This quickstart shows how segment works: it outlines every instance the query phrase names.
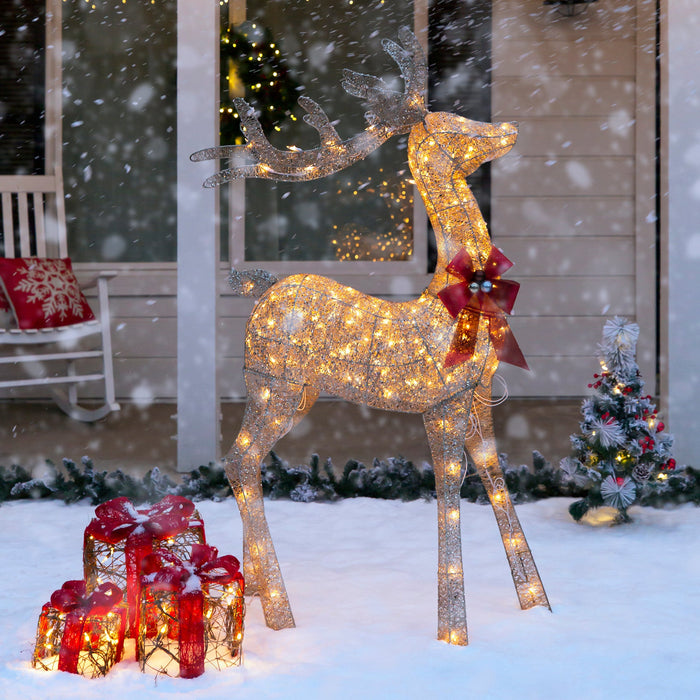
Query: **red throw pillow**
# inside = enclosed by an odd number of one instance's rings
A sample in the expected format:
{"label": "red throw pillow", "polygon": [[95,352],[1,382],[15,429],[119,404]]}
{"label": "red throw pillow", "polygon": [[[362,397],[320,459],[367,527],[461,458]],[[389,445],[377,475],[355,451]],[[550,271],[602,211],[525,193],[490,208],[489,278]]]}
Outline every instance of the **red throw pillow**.
{"label": "red throw pillow", "polygon": [[48,328],[69,325],[96,319],[80,289],[72,268],[70,258],[56,259],[34,258],[0,258],[0,280],[19,327],[22,330]]}

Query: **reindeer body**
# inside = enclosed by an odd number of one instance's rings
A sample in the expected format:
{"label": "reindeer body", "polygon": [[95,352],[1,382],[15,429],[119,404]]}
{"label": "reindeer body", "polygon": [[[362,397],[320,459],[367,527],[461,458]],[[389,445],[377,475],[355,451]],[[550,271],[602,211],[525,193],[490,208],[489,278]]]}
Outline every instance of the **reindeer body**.
{"label": "reindeer body", "polygon": [[[474,386],[483,372],[483,367],[476,369],[465,363],[446,370],[432,358],[445,356],[450,345],[454,323],[439,300],[426,293],[416,301],[393,303],[369,296],[327,278],[310,275],[295,275],[278,283],[260,300],[249,321],[246,336],[246,365],[256,369],[246,371],[247,388],[273,378],[306,390],[306,397],[324,392],[347,400],[380,409],[418,413],[423,413],[442,399]],[[278,319],[272,328],[267,325],[272,307]],[[313,352],[309,353],[309,343],[313,343]]]}
{"label": "reindeer body", "polygon": [[[329,393],[347,400],[381,409],[422,413],[446,398],[468,389],[474,389],[483,376],[487,365],[496,369],[492,357],[490,363],[484,323],[477,343],[482,364],[461,363],[446,369],[442,361],[447,354],[457,322],[436,295],[448,282],[447,262],[463,247],[483,266],[491,247],[487,228],[465,178],[482,163],[510,150],[518,134],[514,126],[477,123],[452,114],[430,113],[409,132],[409,163],[413,176],[427,195],[424,200],[437,238],[438,260],[433,280],[425,292],[415,301],[395,303],[372,297],[327,278],[311,275],[295,275],[280,281],[264,294],[251,316],[246,331],[246,368],[254,367],[253,373],[307,387],[309,394]],[[307,345],[313,342],[313,353]]]}
{"label": "reindeer body", "polygon": [[[498,365],[486,318],[480,316],[468,332],[477,335],[472,360],[446,367],[445,359],[458,323],[437,294],[455,280],[447,263],[464,248],[477,270],[483,270],[492,248],[485,224],[465,178],[483,163],[509,151],[518,133],[512,124],[484,124],[450,114],[425,112],[420,95],[425,66],[419,62],[420,47],[410,33],[400,35],[407,51],[388,41],[384,48],[400,63],[407,84],[406,111],[399,115],[394,133],[403,132],[410,112],[409,164],[434,228],[438,249],[437,269],[429,286],[417,300],[397,303],[381,300],[317,275],[294,275],[273,285],[258,301],[246,329],[245,366],[248,401],[241,429],[224,463],[244,524],[244,565],[248,591],[260,593],[267,624],[275,629],[295,625],[264,513],[260,479],[260,463],[283,435],[308,412],[321,391],[378,409],[422,413],[434,462],[438,508],[438,638],[454,644],[467,644],[459,507],[463,450],[467,446],[491,500],[522,608],[549,604],[506,488],[497,458],[490,411],[491,379]],[[290,180],[309,179],[328,172],[328,165],[305,153],[295,171],[288,153],[271,153],[255,121],[248,117],[247,126],[254,133],[249,145],[259,163],[223,172],[214,177],[253,176]],[[331,150],[339,144],[326,118],[306,102],[309,118]],[[376,79],[346,73],[346,90],[365,96],[378,92]],[[385,130],[378,140],[375,120],[367,131],[376,142],[392,135]],[[356,153],[338,153],[343,165],[357,159]],[[276,167],[272,175],[261,154],[274,159]],[[382,104],[377,108],[392,118],[391,111]],[[203,158],[222,154],[209,149]],[[356,141],[366,149],[367,136]]]}

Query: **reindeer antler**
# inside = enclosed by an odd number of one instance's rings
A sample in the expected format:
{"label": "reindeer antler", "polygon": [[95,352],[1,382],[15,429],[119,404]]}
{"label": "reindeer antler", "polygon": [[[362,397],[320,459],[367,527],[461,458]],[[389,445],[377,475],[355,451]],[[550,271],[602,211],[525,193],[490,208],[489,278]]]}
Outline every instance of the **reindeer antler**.
{"label": "reindeer antler", "polygon": [[232,167],[225,169],[206,179],[203,186],[212,187],[236,179],[253,177],[287,181],[299,181],[316,179],[341,170],[362,159],[394,135],[406,132],[416,123],[422,120],[427,111],[423,93],[427,78],[426,60],[420,45],[413,33],[405,27],[400,29],[399,36],[402,46],[386,39],[382,41],[383,48],[398,64],[405,83],[405,91],[401,93],[390,90],[384,81],[377,77],[344,70],[342,86],[351,95],[359,97],[368,103],[370,109],[365,115],[369,125],[366,130],[343,142],[322,108],[310,98],[302,96],[297,102],[306,112],[303,120],[318,131],[322,143],[317,149],[282,151],[272,146],[265,135],[252,107],[243,98],[235,98],[234,103],[241,119],[241,129],[247,139],[244,146],[224,146],[205,149],[192,154],[190,160],[197,161],[229,157],[233,162]]}

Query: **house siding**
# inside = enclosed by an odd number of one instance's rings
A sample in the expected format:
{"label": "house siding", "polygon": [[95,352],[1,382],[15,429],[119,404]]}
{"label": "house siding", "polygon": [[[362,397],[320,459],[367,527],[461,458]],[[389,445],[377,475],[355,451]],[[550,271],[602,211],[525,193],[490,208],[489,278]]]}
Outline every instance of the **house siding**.
{"label": "house siding", "polygon": [[[596,366],[594,357],[604,321],[619,314],[640,322],[639,361],[652,393],[656,368],[654,174],[654,0],[636,0],[623,5],[598,2],[577,18],[561,18],[550,8],[517,0],[493,0],[493,120],[520,122],[520,138],[512,152],[492,165],[492,231],[495,243],[516,263],[509,276],[522,284],[511,325],[533,371],[529,373],[503,364],[501,371],[513,397],[580,396]],[[116,265],[121,274],[110,283],[117,397],[123,401],[175,401],[177,396],[177,279],[174,265],[140,266]],[[219,334],[220,394],[224,400],[240,400],[246,396],[242,370],[245,324],[254,302],[229,294],[224,266],[220,272]],[[366,292],[397,300],[420,293],[429,279],[422,275],[331,275]],[[80,277],[87,279],[98,265],[76,265]],[[402,296],[389,295],[399,276]],[[6,392],[0,396],[27,396],[27,392]]]}
{"label": "house siding", "polygon": [[574,19],[558,16],[556,10],[514,0],[493,0],[493,120],[520,122],[520,138],[511,153],[494,163],[492,173],[492,231],[495,241],[516,264],[511,275],[523,284],[512,325],[534,372],[526,376],[507,366],[501,369],[512,394],[520,396],[561,396],[581,394],[596,368],[595,354],[604,321],[618,313],[640,323],[639,362],[652,392],[656,375],[656,335],[654,129],[654,1],[640,0],[623,5],[599,2]]}

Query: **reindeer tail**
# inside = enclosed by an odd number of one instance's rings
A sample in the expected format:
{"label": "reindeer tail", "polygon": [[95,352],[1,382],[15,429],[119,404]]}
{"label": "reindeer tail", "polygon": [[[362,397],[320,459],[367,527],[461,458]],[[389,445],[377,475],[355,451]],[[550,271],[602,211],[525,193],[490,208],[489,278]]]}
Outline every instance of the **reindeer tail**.
{"label": "reindeer tail", "polygon": [[246,297],[259,297],[269,288],[277,282],[279,279],[267,271],[262,269],[244,270],[240,270],[232,269],[229,275],[228,280],[234,294]]}

